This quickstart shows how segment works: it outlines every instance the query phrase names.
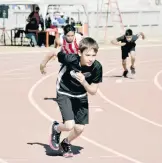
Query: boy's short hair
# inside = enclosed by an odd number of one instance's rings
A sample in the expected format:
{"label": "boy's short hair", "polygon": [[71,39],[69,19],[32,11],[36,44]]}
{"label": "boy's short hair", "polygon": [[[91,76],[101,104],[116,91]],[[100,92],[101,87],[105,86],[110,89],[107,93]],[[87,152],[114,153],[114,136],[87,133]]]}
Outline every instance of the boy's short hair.
{"label": "boy's short hair", "polygon": [[64,34],[66,35],[67,33],[71,31],[75,33],[75,27],[71,25],[66,25],[63,30],[64,30]]}
{"label": "boy's short hair", "polygon": [[125,36],[132,36],[133,35],[133,31],[131,29],[127,29],[125,33]]}
{"label": "boy's short hair", "polygon": [[86,37],[82,39],[79,44],[79,49],[82,54],[84,50],[93,49],[95,53],[97,53],[99,48],[98,44],[93,38],[89,37]]}

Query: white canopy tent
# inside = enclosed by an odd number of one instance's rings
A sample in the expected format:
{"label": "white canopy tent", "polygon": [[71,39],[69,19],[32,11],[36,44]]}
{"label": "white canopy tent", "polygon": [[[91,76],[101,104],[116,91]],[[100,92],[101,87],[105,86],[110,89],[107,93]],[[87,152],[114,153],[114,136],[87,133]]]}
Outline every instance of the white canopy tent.
{"label": "white canopy tent", "polygon": [[[87,0],[69,0],[71,1],[63,0],[40,0],[39,3],[37,3],[40,8],[40,12],[41,12],[44,19],[47,13],[48,7],[50,5],[61,6],[59,7],[64,6],[64,7],[66,6],[68,10],[69,7],[69,11],[72,12],[70,9],[70,7],[74,6],[78,6],[82,7],[82,10],[85,14],[85,18],[86,18],[83,23],[83,24],[85,23],[89,24],[89,18],[88,13]],[[88,32],[89,34],[89,30],[88,28]]]}
{"label": "white canopy tent", "polygon": [[25,4],[36,4],[40,2],[40,0],[0,0],[0,4],[2,5],[5,4],[3,5],[8,4],[8,5],[11,4],[20,4],[18,5]]}
{"label": "white canopy tent", "polygon": [[63,6],[67,6],[67,8],[71,6],[81,6],[86,16],[86,22],[87,24],[89,20],[88,17],[87,3],[86,2],[88,1],[84,0],[80,1],[82,0],[70,0],[68,3],[68,0],[58,0],[60,1],[56,0],[41,0],[36,4],[38,4],[40,8],[40,12],[42,13],[43,17],[45,17],[48,9],[49,4],[50,5]]}

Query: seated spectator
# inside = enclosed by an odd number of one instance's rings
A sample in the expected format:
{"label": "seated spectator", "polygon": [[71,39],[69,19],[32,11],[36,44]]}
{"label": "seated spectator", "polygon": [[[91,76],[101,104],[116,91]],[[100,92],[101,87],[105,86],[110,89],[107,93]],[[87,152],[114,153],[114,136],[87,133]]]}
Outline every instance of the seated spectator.
{"label": "seated spectator", "polygon": [[38,28],[38,26],[35,18],[32,18],[28,24],[26,26],[25,33],[27,38],[31,39],[31,40],[33,44],[33,46],[37,46],[37,35],[39,26]]}
{"label": "seated spectator", "polygon": [[42,30],[44,30],[44,21],[42,17],[43,16],[40,16],[39,12],[40,8],[37,6],[33,12],[32,11],[28,17],[27,21],[30,22],[33,17],[34,19],[35,17],[38,27],[40,23]]}

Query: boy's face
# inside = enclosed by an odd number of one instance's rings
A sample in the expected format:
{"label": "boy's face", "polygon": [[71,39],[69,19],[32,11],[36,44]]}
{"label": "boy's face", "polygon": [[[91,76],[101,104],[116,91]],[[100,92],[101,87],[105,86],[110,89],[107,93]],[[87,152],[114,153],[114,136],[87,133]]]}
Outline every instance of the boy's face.
{"label": "boy's face", "polygon": [[86,49],[88,50],[84,50],[82,54],[79,50],[79,54],[82,67],[83,66],[88,66],[88,67],[92,66],[92,65],[96,59],[96,55],[97,55],[94,51],[93,49]]}
{"label": "boy's face", "polygon": [[126,36],[126,39],[129,43],[132,39],[132,36]]}
{"label": "boy's face", "polygon": [[75,36],[75,32],[71,31],[67,33],[66,36],[66,40],[67,42],[72,43],[73,41]]}

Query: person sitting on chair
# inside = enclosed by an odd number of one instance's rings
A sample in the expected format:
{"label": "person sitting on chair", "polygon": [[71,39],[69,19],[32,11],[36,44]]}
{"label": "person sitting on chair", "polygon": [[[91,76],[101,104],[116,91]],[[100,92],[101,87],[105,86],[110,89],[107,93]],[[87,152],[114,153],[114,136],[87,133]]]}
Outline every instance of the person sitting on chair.
{"label": "person sitting on chair", "polygon": [[28,24],[27,23],[25,33],[27,38],[31,39],[32,44],[34,47],[37,46],[37,40],[38,26],[35,18],[32,18]]}

